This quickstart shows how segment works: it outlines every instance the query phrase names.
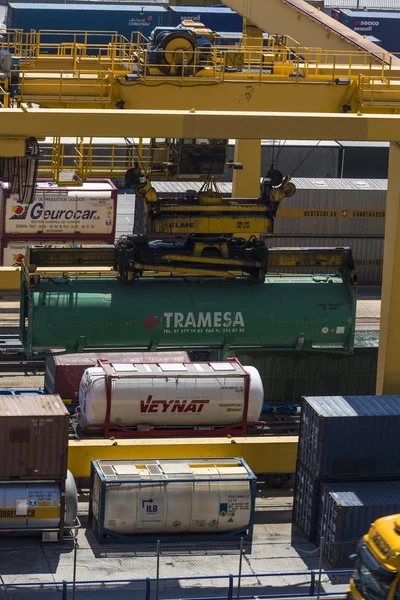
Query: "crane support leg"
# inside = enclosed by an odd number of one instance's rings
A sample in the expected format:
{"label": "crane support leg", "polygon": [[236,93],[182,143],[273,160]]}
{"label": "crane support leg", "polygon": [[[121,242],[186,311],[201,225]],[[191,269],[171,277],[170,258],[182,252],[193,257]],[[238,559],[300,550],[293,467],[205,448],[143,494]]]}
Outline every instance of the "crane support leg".
{"label": "crane support leg", "polygon": [[390,146],[388,184],[386,210],[384,257],[381,311],[381,320],[378,361],[377,384],[377,394],[400,394],[399,342],[400,338],[400,210],[400,142],[392,142]]}
{"label": "crane support leg", "polygon": [[261,158],[261,140],[236,140],[235,146],[234,161],[243,164],[243,170],[233,170],[233,177],[232,198],[258,198],[260,194]]}

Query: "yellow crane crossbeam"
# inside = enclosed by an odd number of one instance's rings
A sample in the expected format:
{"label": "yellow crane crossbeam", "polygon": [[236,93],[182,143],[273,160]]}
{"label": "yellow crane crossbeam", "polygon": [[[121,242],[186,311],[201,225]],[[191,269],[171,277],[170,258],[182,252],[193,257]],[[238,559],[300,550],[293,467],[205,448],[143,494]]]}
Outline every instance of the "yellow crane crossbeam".
{"label": "yellow crane crossbeam", "polygon": [[4,153],[8,144],[14,143],[13,156],[18,155],[17,148],[19,144],[23,156],[22,145],[27,137],[33,136],[39,139],[52,136],[65,137],[85,137],[122,138],[126,137],[145,138],[215,138],[256,140],[270,139],[327,140],[337,139],[353,141],[396,141],[400,139],[400,115],[378,114],[359,115],[355,114],[235,111],[145,110],[117,110],[61,109],[29,108],[23,105],[20,109],[0,109],[0,156],[11,155]]}

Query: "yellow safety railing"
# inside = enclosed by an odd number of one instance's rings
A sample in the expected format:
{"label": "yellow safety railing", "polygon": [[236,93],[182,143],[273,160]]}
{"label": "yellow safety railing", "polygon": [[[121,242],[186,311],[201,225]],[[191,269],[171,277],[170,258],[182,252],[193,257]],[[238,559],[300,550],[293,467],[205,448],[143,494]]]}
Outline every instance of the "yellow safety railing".
{"label": "yellow safety railing", "polygon": [[360,75],[358,84],[357,97],[361,107],[386,107],[398,108],[400,104],[400,77],[377,77]]}
{"label": "yellow safety railing", "polygon": [[26,64],[40,58],[44,58],[55,61],[61,57],[78,56],[89,58],[101,57],[106,58],[113,56],[125,59],[140,45],[147,43],[147,39],[140,33],[133,33],[130,40],[115,31],[90,31],[68,30],[63,31],[47,30],[24,32],[17,30],[7,30],[0,44],[0,50],[7,50],[20,57],[21,64]]}
{"label": "yellow safety railing", "polygon": [[8,108],[10,104],[10,97],[9,92],[5,90],[3,86],[0,85],[0,108]]}
{"label": "yellow safety railing", "polygon": [[303,47],[286,36],[274,36],[264,39],[243,36],[236,46],[197,47],[190,51],[150,50],[146,38],[139,33],[133,34],[129,40],[115,32],[81,31],[32,31],[28,33],[13,30],[8,31],[0,46],[21,57],[20,80],[10,95],[20,101],[67,103],[85,102],[107,107],[112,99],[113,85],[119,81],[128,73],[136,72],[139,82],[166,81],[173,85],[196,85],[196,81],[209,84],[237,81],[294,83],[298,84],[354,81],[356,86],[361,86],[357,95],[362,106],[389,106],[386,99],[381,105],[383,88],[387,97],[393,85],[393,103],[398,105],[397,87],[400,68],[392,63],[391,55],[383,51],[378,57],[365,52],[338,52]]}
{"label": "yellow safety railing", "polygon": [[53,138],[52,144],[44,143],[40,144],[42,156],[39,165],[39,177],[52,177],[60,185],[78,185],[88,179],[99,178],[107,178],[124,179],[127,170],[138,164],[147,173],[150,168],[154,177],[161,179],[167,178],[167,171],[165,167],[165,162],[168,152],[166,148],[167,140],[157,148],[157,144],[153,147],[144,140],[135,141],[127,139],[118,143],[98,143],[91,138],[85,139],[79,138],[75,140],[66,142],[59,138]]}
{"label": "yellow safety railing", "polygon": [[92,139],[84,140],[80,138],[71,143],[65,143],[59,138],[54,138],[52,145],[41,144],[42,157],[39,163],[39,177],[52,177],[60,185],[79,184],[90,178],[109,178],[123,179],[127,170],[133,166],[136,161],[140,163],[148,152],[149,146],[127,142],[118,144],[97,144]]}
{"label": "yellow safety railing", "polygon": [[[42,71],[38,77],[28,71],[22,71],[19,82],[14,86],[18,88],[16,92],[19,102],[32,101],[51,100],[61,102],[72,102],[84,99],[104,105],[107,105],[110,101],[111,85],[110,72],[97,70],[84,70],[78,68],[74,70],[52,71]],[[38,79],[40,82],[38,86]]]}

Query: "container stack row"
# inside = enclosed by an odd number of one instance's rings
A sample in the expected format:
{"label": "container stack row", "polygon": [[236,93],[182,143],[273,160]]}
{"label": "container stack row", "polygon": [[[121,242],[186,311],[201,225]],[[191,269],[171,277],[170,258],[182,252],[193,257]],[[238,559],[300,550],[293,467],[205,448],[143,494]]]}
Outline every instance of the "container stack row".
{"label": "container stack row", "polygon": [[308,397],[304,399],[301,416],[293,514],[293,519],[310,541],[322,543],[324,554],[335,568],[349,566],[349,556],[355,552],[358,539],[365,534],[373,520],[391,513],[400,512],[400,444],[398,434],[400,423],[400,396],[330,396],[326,397]]}
{"label": "container stack row", "polygon": [[62,539],[66,528],[72,529],[76,524],[77,506],[77,496],[75,483],[72,476],[67,470],[69,422],[69,415],[59,395],[21,395],[16,403],[14,395],[1,395],[0,400],[0,449],[2,457],[0,468],[0,531],[34,531],[43,533],[46,539]]}
{"label": "container stack row", "polygon": [[[376,378],[378,343],[378,332],[356,332],[354,354],[342,355],[319,351],[312,351],[305,353],[294,351],[279,353],[272,351],[251,350],[231,353],[231,357],[236,357],[241,363],[255,367],[261,375],[264,391],[264,416],[284,410],[296,413],[303,394],[372,394],[376,387]],[[59,394],[70,412],[74,414],[78,405],[79,385],[86,369],[96,366],[99,358],[114,362],[145,362],[149,360],[148,353],[118,353],[102,352],[59,355],[50,355],[46,357],[44,388],[47,394]],[[151,361],[176,362],[218,360],[222,357],[216,352],[189,353],[183,352],[153,352]]]}
{"label": "container stack row", "polygon": [[[140,34],[148,38],[155,27],[166,26],[176,27],[184,20],[200,21],[208,28],[214,31],[229,32],[242,32],[242,17],[228,7],[180,6],[164,6],[152,4],[110,4],[98,2],[90,4],[85,3],[79,4],[69,3],[61,4],[53,3],[17,2],[8,4],[6,24],[8,29],[18,29],[28,32],[32,30],[41,31],[46,30],[45,41],[50,44],[59,42],[60,38],[54,31],[70,31],[62,41],[74,41],[83,42],[85,31],[94,32],[87,39],[89,44],[106,44],[111,40],[108,34],[101,35],[97,32],[116,32],[130,40],[132,35]],[[82,34],[81,38],[77,38],[70,33],[76,31],[77,23]]]}

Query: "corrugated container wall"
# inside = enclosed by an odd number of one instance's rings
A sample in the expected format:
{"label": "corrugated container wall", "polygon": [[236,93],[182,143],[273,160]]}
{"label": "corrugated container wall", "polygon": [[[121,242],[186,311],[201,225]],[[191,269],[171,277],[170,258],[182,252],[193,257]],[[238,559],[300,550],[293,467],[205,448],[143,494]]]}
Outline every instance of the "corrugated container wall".
{"label": "corrugated container wall", "polygon": [[[148,38],[154,27],[168,24],[168,10],[161,6],[116,5],[100,4],[37,4],[36,3],[9,3],[7,14],[7,28],[18,29],[25,31],[36,30],[65,30],[76,31],[77,27],[81,31],[101,31],[116,32],[130,39],[131,33],[139,31]],[[96,44],[108,43],[110,39],[105,36],[94,35],[89,38],[89,43]],[[46,43],[59,43],[59,36],[46,35]],[[72,41],[72,35],[70,40],[66,33],[66,38],[61,41]]]}
{"label": "corrugated container wall", "polygon": [[334,355],[322,352],[310,352],[306,354],[297,352],[282,352],[284,353],[253,351],[232,353],[243,364],[255,367],[261,375],[264,391],[264,399],[265,403],[282,402],[290,402],[299,403],[304,395],[351,395],[374,394],[376,387],[376,380],[378,339],[377,332],[356,332],[354,354],[349,356]]}
{"label": "corrugated container wall", "polygon": [[295,179],[297,192],[292,197],[284,199],[278,211],[274,224],[274,234],[317,234],[337,235],[342,237],[360,235],[384,235],[386,199],[386,180],[328,179]]}
{"label": "corrugated container wall", "polygon": [[305,535],[309,541],[314,541],[316,533],[316,522],[320,490],[320,480],[308,471],[303,465],[298,463],[296,469],[293,506],[293,520]]}
{"label": "corrugated container wall", "polygon": [[[333,141],[324,141],[319,143],[306,141],[300,142],[273,142],[269,140],[262,140],[261,163],[261,174],[266,174],[273,163],[283,174],[291,174],[295,173],[296,177],[308,177],[331,178],[339,177],[341,168],[342,160],[341,155],[342,149],[340,143]],[[227,169],[221,181],[229,182],[232,181],[233,172],[232,169]],[[228,160],[234,160],[234,145],[229,143],[228,152]],[[371,170],[369,177],[373,176]]]}
{"label": "corrugated container wall", "polygon": [[398,443],[400,423],[400,396],[329,396],[327,397],[306,397],[302,408],[298,452],[298,460],[314,475],[322,479],[333,481],[400,478],[400,444]]}
{"label": "corrugated container wall", "polygon": [[400,10],[400,4],[399,0],[324,0],[324,10],[337,9],[352,9],[376,11],[376,10],[391,11],[395,11]]}
{"label": "corrugated container wall", "polygon": [[338,142],[341,147],[341,161],[340,170],[338,177],[344,178],[379,179],[388,179],[389,142],[356,142],[342,141]]}
{"label": "corrugated container wall", "polygon": [[178,26],[182,21],[188,19],[201,22],[208,28],[214,31],[241,32],[243,25],[243,20],[241,16],[229,8],[225,7],[181,6],[171,6],[169,12],[170,26]]}
{"label": "corrugated container wall", "polygon": [[0,396],[0,454],[2,458],[0,462],[0,479],[18,478],[34,480],[47,479],[60,479],[65,480],[67,473],[69,415],[59,395],[49,395],[19,396],[17,402],[14,396]]}
{"label": "corrugated container wall", "polygon": [[324,538],[323,546],[324,554],[334,568],[343,568],[351,566],[350,555],[355,553],[357,544],[362,535],[366,534],[372,522],[381,517],[400,513],[400,481],[383,481],[381,482],[358,482],[330,484],[322,485],[318,523],[317,541],[322,534]]}
{"label": "corrugated container wall", "polygon": [[78,402],[78,398],[79,388],[84,371],[89,368],[97,366],[98,359],[102,359],[114,362],[135,362],[139,363],[156,362],[187,362],[190,360],[187,352],[179,351],[181,352],[157,352],[153,353],[139,352],[105,352],[81,354],[59,355],[50,355],[46,357],[44,386],[46,391],[51,394],[59,394],[65,404],[73,408]]}

